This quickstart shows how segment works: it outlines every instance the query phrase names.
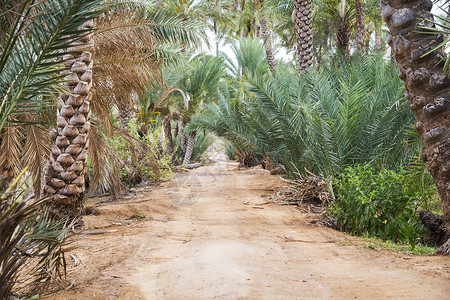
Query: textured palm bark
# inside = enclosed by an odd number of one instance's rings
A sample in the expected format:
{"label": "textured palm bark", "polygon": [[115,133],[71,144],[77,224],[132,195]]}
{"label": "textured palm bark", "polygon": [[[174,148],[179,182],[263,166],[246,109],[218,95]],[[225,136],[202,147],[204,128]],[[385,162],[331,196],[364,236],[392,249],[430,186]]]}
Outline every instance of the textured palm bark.
{"label": "textured palm bark", "polygon": [[350,32],[350,26],[344,19],[339,25],[336,33],[337,43],[337,47],[340,52],[347,55],[349,52]]}
{"label": "textured palm bark", "polygon": [[178,133],[180,137],[181,157],[184,158],[186,152],[187,144],[187,139],[186,135],[184,131],[185,123],[183,120],[179,120],[178,123]]}
{"label": "textured palm bark", "polygon": [[312,24],[312,5],[311,0],[294,0],[293,21],[295,25],[296,35],[296,46],[298,66],[298,71],[300,75],[304,73],[312,64],[313,60],[313,47]]}
{"label": "textured palm bark", "polygon": [[365,5],[364,0],[355,0],[355,15],[356,19],[355,28],[356,42],[357,48],[360,52],[364,52],[366,47],[365,46],[366,39],[365,38]]}
{"label": "textured palm bark", "polygon": [[[450,78],[443,73],[443,59],[445,55],[442,50],[437,50],[428,55],[421,57],[425,52],[431,49],[444,39],[441,35],[420,33],[420,26],[431,27],[433,18],[430,13],[432,6],[431,0],[417,0],[406,2],[399,0],[381,0],[381,14],[388,26],[390,31],[386,40],[392,49],[392,53],[400,70],[399,76],[405,83],[405,95],[415,115],[417,122],[415,126],[423,141],[422,159],[427,163],[427,168],[434,179],[442,202],[442,207],[445,217],[450,221],[450,106],[449,102],[450,90]],[[450,240],[440,248],[437,253],[450,255]]]}
{"label": "textured palm bark", "polygon": [[[268,26],[267,18],[263,15],[260,20],[262,38],[264,43],[266,54],[266,56],[270,71],[271,71],[275,78],[276,76],[277,78],[276,63],[276,62],[274,57],[272,44],[271,39],[271,32]],[[263,9],[264,1],[265,0],[260,0],[261,10]]]}
{"label": "textured palm bark", "polygon": [[[67,77],[66,87],[69,92],[59,97],[59,106],[57,110],[57,129],[50,132],[53,143],[49,165],[46,171],[44,191],[52,200],[49,206],[51,216],[62,218],[67,217],[72,220],[78,219],[81,215],[86,188],[85,177],[87,170],[86,161],[87,157],[88,137],[90,130],[90,102],[92,98],[91,88],[92,84],[92,70],[93,62],[92,58],[94,46],[93,34],[90,34],[71,46],[68,50],[69,54],[64,55],[65,63],[70,73]],[[93,28],[94,21],[88,21],[81,28]]]}
{"label": "textured palm bark", "polygon": [[173,153],[173,145],[172,130],[170,120],[170,115],[166,115],[163,120],[163,124],[165,140],[166,144],[166,150],[167,154],[172,155]]}
{"label": "textured palm bark", "polygon": [[196,131],[192,132],[190,132],[188,136],[188,139],[186,151],[183,161],[182,166],[185,166],[189,164],[192,156],[195,143]]}
{"label": "textured palm bark", "polygon": [[134,118],[136,113],[136,112],[132,104],[131,94],[123,96],[119,96],[117,103],[117,107],[119,112],[119,120],[124,128],[128,128],[130,120]]}

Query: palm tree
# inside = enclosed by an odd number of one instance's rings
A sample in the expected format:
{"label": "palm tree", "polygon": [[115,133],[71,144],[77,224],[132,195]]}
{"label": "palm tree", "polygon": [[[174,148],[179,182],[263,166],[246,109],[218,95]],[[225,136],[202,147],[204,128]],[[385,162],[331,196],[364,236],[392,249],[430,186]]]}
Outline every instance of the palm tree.
{"label": "palm tree", "polygon": [[[46,194],[51,196],[52,200],[49,208],[52,215],[68,217],[73,220],[81,214],[82,205],[86,188],[85,179],[87,175],[87,143],[90,131],[90,107],[92,99],[92,78],[94,41],[92,32],[79,41],[70,45],[63,58],[66,62],[68,73],[66,86],[68,91],[61,94],[58,100],[57,119],[58,130],[52,130],[51,135],[53,146],[49,165],[47,170],[44,190]],[[95,22],[91,20],[80,26],[80,30],[91,31]]]}
{"label": "palm tree", "polygon": [[[84,1],[80,0],[66,1],[42,1],[36,6],[31,5],[32,1],[23,0],[14,4],[8,1],[0,3],[6,13],[1,15],[1,23],[5,33],[1,38],[2,42],[0,68],[1,75],[0,82],[1,108],[0,127],[1,143],[0,168],[5,176],[1,183],[7,183],[21,169],[23,164],[32,165],[32,171],[36,179],[35,185],[37,198],[39,197],[41,185],[40,181],[42,168],[48,152],[46,127],[38,124],[45,121],[56,95],[61,91],[60,83],[62,79],[60,73],[65,68],[60,61],[54,59],[60,55],[60,49],[84,38],[89,31],[78,29],[87,17],[97,17],[101,1]],[[86,13],[73,17],[71,12],[85,9]],[[21,125],[21,128],[10,125]],[[22,132],[27,133],[23,137]]]}
{"label": "palm tree", "polygon": [[208,130],[255,151],[258,155],[270,157],[272,161],[284,166],[290,175],[306,174],[306,170],[325,177],[334,176],[350,165],[370,163],[378,168],[393,167],[403,164],[404,157],[412,155],[402,142],[404,138],[404,131],[412,119],[412,115],[397,108],[405,104],[400,89],[401,82],[396,80],[397,72],[396,67],[379,56],[349,62],[344,59],[336,66],[316,71],[312,69],[299,79],[290,72],[279,72],[279,83],[272,77],[257,72],[241,79],[247,83],[244,94],[231,88],[229,93],[224,93],[218,104],[213,103],[192,121],[192,127]]}
{"label": "palm tree", "polygon": [[368,0],[370,1],[366,1],[366,17],[368,18],[368,22],[370,22],[373,24],[374,30],[375,45],[374,50],[376,51],[380,51],[383,49],[382,30],[383,21],[380,14],[380,8],[379,1],[373,0]]}
{"label": "palm tree", "polygon": [[[16,193],[16,186],[29,168],[24,168],[5,192],[4,183],[8,184],[18,166],[24,164],[32,166],[32,176],[36,178],[35,187],[39,188],[42,163],[45,159],[46,135],[42,133],[47,129],[42,125],[45,114],[51,114],[52,99],[65,89],[60,85],[63,80],[61,71],[68,72],[62,61],[57,59],[61,57],[61,50],[85,39],[90,34],[90,30],[82,26],[85,22],[98,16],[102,11],[101,1],[83,0],[6,1],[2,0],[0,4],[0,28],[0,133],[1,145],[0,168],[8,173],[1,179],[0,198],[0,298],[6,299],[17,280],[18,273],[24,265],[37,272],[35,278],[37,283],[43,283],[64,268],[61,245],[67,232],[63,223],[52,223],[42,211],[42,207],[48,199],[39,199],[39,189],[35,194],[35,200],[31,202],[32,194],[21,199]],[[21,282],[30,282],[19,276]]]}
{"label": "palm tree", "polygon": [[[120,191],[120,185],[116,165],[114,173],[108,170],[111,161],[117,161],[112,150],[102,140],[102,133],[99,126],[111,134],[113,130],[108,113],[108,103],[121,108],[122,113],[132,111],[134,99],[152,82],[161,80],[160,76],[161,68],[169,62],[177,62],[179,53],[173,48],[163,46],[169,42],[184,42],[188,44],[198,44],[202,33],[197,23],[184,21],[164,9],[152,10],[139,2],[124,4],[120,3],[110,7],[107,13],[97,20],[95,35],[98,45],[94,48],[93,34],[83,40],[87,45],[77,45],[82,51],[72,53],[67,57],[69,61],[80,66],[79,73],[75,67],[71,68],[78,73],[69,75],[68,87],[71,95],[61,97],[63,105],[59,112],[58,123],[58,131],[53,131],[54,145],[52,149],[52,162],[47,171],[46,193],[53,196],[52,211],[56,214],[69,216],[73,219],[80,216],[85,188],[87,173],[85,161],[87,156],[87,142],[91,145],[90,151],[94,172],[93,185],[98,186],[101,182],[109,184],[112,191]],[[87,50],[95,52],[96,65],[93,64],[92,55]],[[93,123],[89,119],[91,107],[92,103]],[[86,90],[93,85],[93,93]],[[89,134],[90,129],[94,130],[95,134]],[[107,180],[102,180],[102,176],[108,176]],[[87,64],[87,70],[80,62]],[[115,130],[123,134],[127,134],[121,130]],[[125,124],[130,120],[125,118]],[[93,70],[96,76],[92,77]],[[99,155],[98,150],[104,155]]]}
{"label": "palm tree", "polygon": [[365,29],[365,4],[364,0],[355,0],[355,15],[356,19],[355,24],[355,28],[356,44],[357,48],[361,53],[365,51],[366,36]]}
{"label": "palm tree", "polygon": [[183,45],[191,47],[199,46],[206,37],[204,27],[200,22],[194,19],[185,19],[177,13],[165,8],[154,9],[138,1],[130,8],[124,5],[119,5],[115,7],[97,21],[97,28],[96,32],[97,44],[96,48],[97,52],[94,68],[95,77],[94,82],[94,97],[96,101],[100,97],[111,106],[118,107],[121,124],[126,126],[129,120],[134,117],[137,96],[144,92],[149,84],[158,84],[162,82],[162,69],[170,65],[180,65],[182,62],[180,50]]}
{"label": "palm tree", "polygon": [[294,0],[294,8],[292,17],[295,24],[296,40],[297,62],[298,71],[299,75],[303,74],[313,63],[313,47],[312,24],[312,4],[311,0]]}
{"label": "palm tree", "polygon": [[276,78],[277,75],[275,58],[274,57],[271,39],[271,31],[268,23],[267,18],[264,14],[264,0],[260,0],[260,8],[263,15],[260,18],[261,29],[262,37],[264,44],[266,52],[266,56],[269,67],[272,73]]}
{"label": "palm tree", "polygon": [[[208,102],[216,100],[218,96],[218,84],[224,73],[223,63],[221,57],[213,57],[200,54],[191,59],[189,65],[189,69],[177,84],[178,88],[183,91],[186,97],[185,101],[179,105],[181,119],[183,127],[189,123],[192,117],[202,109]],[[184,155],[182,164],[183,166],[189,164],[192,154],[196,134],[196,130],[192,130],[188,132],[188,137],[186,145],[186,150]],[[180,134],[185,130],[182,127]]]}
{"label": "palm tree", "polygon": [[[445,54],[442,48],[435,49],[443,40],[442,35],[430,32],[425,29],[420,30],[421,26],[431,27],[434,19],[430,13],[432,6],[432,1],[421,2],[421,5],[406,5],[398,0],[381,0],[381,14],[389,29],[389,35],[387,39],[400,71],[399,75],[405,84],[405,94],[417,120],[415,127],[423,140],[422,160],[427,163],[427,167],[435,182],[442,201],[442,209],[446,217],[450,222],[450,107],[449,103],[450,89],[450,81],[443,69]],[[441,254],[450,255],[450,239],[438,249],[437,253]],[[422,55],[429,50],[435,50],[427,55]]]}

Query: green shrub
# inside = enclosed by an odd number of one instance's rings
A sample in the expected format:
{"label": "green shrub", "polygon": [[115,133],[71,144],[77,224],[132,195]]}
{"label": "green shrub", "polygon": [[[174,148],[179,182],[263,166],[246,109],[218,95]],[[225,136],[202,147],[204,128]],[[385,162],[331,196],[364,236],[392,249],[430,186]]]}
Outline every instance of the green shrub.
{"label": "green shrub", "polygon": [[404,173],[384,169],[377,174],[370,165],[359,166],[349,167],[333,181],[333,188],[337,198],[330,206],[331,212],[335,218],[340,229],[358,235],[366,234],[387,240],[400,241],[408,241],[410,247],[414,248],[417,239],[423,231],[422,226],[418,225],[418,219],[415,212],[420,204],[418,200],[426,196],[412,185],[408,184]]}
{"label": "green shrub", "polygon": [[202,132],[198,132],[196,136],[192,155],[191,160],[192,161],[198,161],[202,159],[203,155],[211,144],[212,140],[209,135]]}
{"label": "green shrub", "polygon": [[233,144],[228,143],[225,148],[225,152],[229,160],[237,160],[236,150],[235,149],[232,145]]}
{"label": "green shrub", "polygon": [[130,186],[138,184],[144,181],[153,181],[166,180],[171,178],[172,174],[170,166],[170,162],[171,158],[166,155],[162,154],[161,147],[161,143],[159,137],[159,128],[155,128],[149,127],[147,133],[139,135],[139,127],[136,119],[131,119],[128,125],[128,133],[117,134],[108,140],[108,144],[120,158],[123,164],[119,169],[120,180]]}

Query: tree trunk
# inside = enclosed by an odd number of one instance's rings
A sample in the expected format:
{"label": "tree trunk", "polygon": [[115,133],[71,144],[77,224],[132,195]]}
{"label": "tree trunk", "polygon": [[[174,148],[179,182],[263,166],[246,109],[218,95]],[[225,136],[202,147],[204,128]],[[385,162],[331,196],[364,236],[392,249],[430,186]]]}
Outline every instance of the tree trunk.
{"label": "tree trunk", "polygon": [[[62,218],[67,217],[71,220],[75,220],[81,216],[86,187],[85,182],[87,150],[87,142],[90,129],[90,103],[92,96],[90,89],[92,85],[92,68],[93,64],[92,57],[94,46],[93,34],[91,33],[70,49],[71,53],[63,56],[67,59],[66,64],[71,73],[66,84],[69,93],[58,98],[61,106],[57,108],[57,131],[52,129],[51,136],[53,143],[49,165],[46,171],[44,192],[51,197],[52,201],[49,205],[50,213],[53,217]],[[92,20],[85,23],[81,28],[91,28],[95,25]]]}
{"label": "tree trunk", "polygon": [[192,131],[194,132],[189,133],[186,151],[183,161],[182,166],[188,165],[192,156],[193,151],[195,143],[196,131]]}
{"label": "tree trunk", "polygon": [[180,142],[181,150],[181,157],[184,158],[186,152],[187,144],[187,139],[186,135],[184,131],[184,127],[185,125],[184,121],[180,120],[178,122],[178,135],[179,133],[181,144]]}
{"label": "tree trunk", "polygon": [[168,115],[164,117],[163,122],[165,140],[166,147],[166,151],[168,155],[172,155],[173,153],[173,145],[172,130],[170,120],[170,115]]}
{"label": "tree trunk", "polygon": [[[276,62],[274,57],[272,45],[271,40],[271,32],[268,26],[268,24],[267,20],[265,16],[262,16],[260,20],[262,36],[265,48],[267,61],[269,66],[270,70],[274,76],[275,77],[277,77],[276,66]],[[263,10],[264,0],[260,0],[261,10]]]}
{"label": "tree trunk", "polygon": [[350,32],[350,25],[345,21],[347,20],[342,19],[340,24],[339,25],[336,33],[337,43],[337,47],[339,51],[343,54],[347,55],[349,52]]}
{"label": "tree trunk", "polygon": [[304,73],[312,64],[313,60],[313,48],[312,25],[312,5],[311,0],[294,0],[293,21],[295,25],[296,31],[296,46],[298,66],[298,71],[300,75]]}
{"label": "tree trunk", "polygon": [[132,103],[133,103],[131,96],[131,94],[126,95],[118,96],[117,106],[119,114],[118,116],[120,122],[123,127],[127,129],[129,126],[129,121],[135,117],[135,111]]}
{"label": "tree trunk", "polygon": [[364,0],[355,0],[355,13],[356,21],[355,26],[356,40],[357,48],[361,53],[365,52],[365,40],[366,42],[365,35],[365,5]]}
{"label": "tree trunk", "polygon": [[[381,0],[381,15],[386,22],[390,32],[386,39],[391,48],[400,71],[399,76],[405,83],[405,95],[415,115],[417,122],[415,126],[423,141],[422,159],[427,163],[427,167],[435,182],[442,201],[442,209],[446,218],[450,221],[450,105],[449,101],[450,91],[450,78],[443,73],[443,59],[445,55],[442,49],[435,51],[428,55],[421,57],[425,52],[440,43],[443,39],[442,35],[420,33],[418,26],[432,26],[432,16],[429,12],[433,6],[431,0],[415,0],[406,4],[400,0]],[[436,253],[450,255],[450,241],[440,247]]]}

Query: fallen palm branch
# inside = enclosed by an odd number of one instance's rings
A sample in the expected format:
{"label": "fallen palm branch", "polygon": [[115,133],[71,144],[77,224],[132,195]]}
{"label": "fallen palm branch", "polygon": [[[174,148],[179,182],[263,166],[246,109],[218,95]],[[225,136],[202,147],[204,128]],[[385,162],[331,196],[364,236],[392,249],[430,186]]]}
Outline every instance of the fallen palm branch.
{"label": "fallen palm branch", "polygon": [[303,176],[295,180],[281,179],[288,183],[288,184],[277,189],[274,194],[270,197],[272,202],[279,205],[295,205],[299,207],[299,209],[306,213],[312,213],[319,220],[314,220],[310,223],[335,228],[335,223],[331,215],[328,210],[328,204],[332,201],[333,197],[328,185],[324,179],[318,176],[312,174],[309,176]]}

